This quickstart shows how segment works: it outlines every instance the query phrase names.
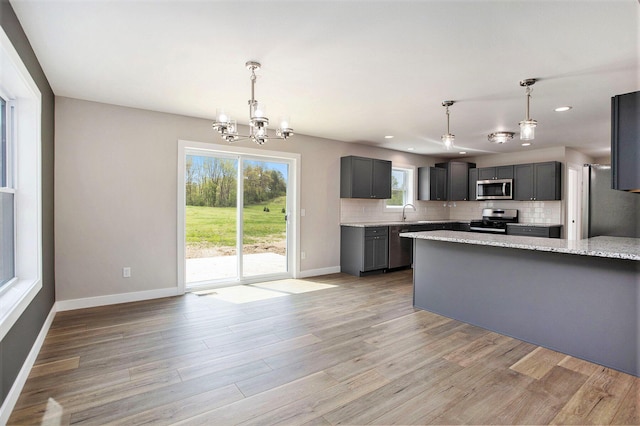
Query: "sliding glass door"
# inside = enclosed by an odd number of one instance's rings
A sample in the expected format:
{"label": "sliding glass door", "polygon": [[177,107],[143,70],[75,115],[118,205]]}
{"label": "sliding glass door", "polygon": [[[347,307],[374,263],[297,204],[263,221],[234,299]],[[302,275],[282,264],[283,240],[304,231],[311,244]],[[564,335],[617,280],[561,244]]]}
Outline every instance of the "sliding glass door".
{"label": "sliding glass door", "polygon": [[185,280],[188,287],[216,284],[243,283],[290,276],[288,215],[291,208],[288,194],[290,170],[290,160],[229,154],[217,152],[187,152],[185,159],[184,191],[185,197]]}

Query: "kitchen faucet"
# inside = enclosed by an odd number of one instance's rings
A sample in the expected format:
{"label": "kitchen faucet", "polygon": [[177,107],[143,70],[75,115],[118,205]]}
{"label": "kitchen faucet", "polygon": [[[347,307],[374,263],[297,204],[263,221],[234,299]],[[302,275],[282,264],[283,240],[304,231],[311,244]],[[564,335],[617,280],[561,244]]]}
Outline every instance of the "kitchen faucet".
{"label": "kitchen faucet", "polygon": [[411,206],[415,212],[416,210],[416,209],[414,205],[410,203],[403,205],[402,218],[403,223],[406,220],[405,209],[407,206]]}

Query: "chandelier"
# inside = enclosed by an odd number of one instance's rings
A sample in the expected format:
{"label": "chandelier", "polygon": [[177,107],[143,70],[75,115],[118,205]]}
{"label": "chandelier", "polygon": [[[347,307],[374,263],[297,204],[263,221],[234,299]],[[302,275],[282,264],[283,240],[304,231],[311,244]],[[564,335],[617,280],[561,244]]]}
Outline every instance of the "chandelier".
{"label": "chandelier", "polygon": [[441,136],[442,143],[447,151],[453,149],[453,143],[456,135],[451,134],[450,131],[449,107],[454,104],[454,101],[449,100],[447,101],[443,101],[442,104],[446,109],[447,123],[447,133]]}
{"label": "chandelier", "polygon": [[520,86],[526,87],[526,115],[525,120],[519,122],[520,128],[520,140],[533,140],[535,136],[535,128],[537,124],[537,121],[530,118],[530,108],[531,86],[536,83],[536,79],[527,79],[520,81]]}
{"label": "chandelier", "polygon": [[293,129],[289,127],[288,119],[282,119],[275,136],[270,136],[267,129],[269,122],[265,112],[265,105],[257,101],[254,96],[256,77],[255,71],[260,69],[261,64],[253,61],[248,61],[245,65],[251,73],[251,98],[248,102],[249,108],[249,131],[248,135],[243,135],[238,133],[236,120],[227,115],[222,109],[218,109],[216,115],[216,120],[211,127],[219,132],[224,140],[230,143],[238,141],[250,139],[261,146],[270,139],[286,139],[294,134]]}

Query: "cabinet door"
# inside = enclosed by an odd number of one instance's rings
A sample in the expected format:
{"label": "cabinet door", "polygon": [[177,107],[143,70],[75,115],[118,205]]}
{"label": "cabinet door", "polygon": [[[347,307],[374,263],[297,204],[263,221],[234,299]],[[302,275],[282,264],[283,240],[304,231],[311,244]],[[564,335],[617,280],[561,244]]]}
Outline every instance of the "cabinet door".
{"label": "cabinet door", "polygon": [[352,159],[351,166],[352,198],[371,198],[373,163],[371,159],[353,157]]}
{"label": "cabinet door", "polygon": [[368,237],[365,237],[364,244],[363,272],[387,268],[388,262],[388,238],[385,236],[372,236]]}
{"label": "cabinet door", "polygon": [[448,185],[448,193],[447,199],[453,201],[466,201],[468,198],[468,172],[469,168],[468,163],[458,162],[449,162]]}
{"label": "cabinet door", "polygon": [[479,169],[475,168],[471,168],[470,170],[469,168],[468,179],[468,200],[475,201],[477,196],[476,192],[477,190],[476,184],[478,179],[478,173]]}
{"label": "cabinet door", "polygon": [[507,166],[502,166],[496,167],[496,171],[497,179],[513,179],[514,177],[514,167],[513,165],[509,165]]}
{"label": "cabinet door", "polygon": [[446,178],[447,176],[446,169],[435,167],[430,168],[430,200],[447,200],[446,187]]}
{"label": "cabinet door", "polygon": [[533,164],[520,164],[514,166],[514,199],[528,201],[534,199],[534,169]]}
{"label": "cabinet door", "polygon": [[377,237],[374,241],[374,269],[383,269],[388,267],[388,238],[383,236]]}
{"label": "cabinet door", "polygon": [[611,161],[612,167],[612,188],[617,190],[634,191],[640,191],[640,155],[640,91],[612,97]]}
{"label": "cabinet door", "polygon": [[383,199],[391,199],[391,186],[392,164],[390,161],[372,159],[372,175],[371,194],[372,198]]}
{"label": "cabinet door", "polygon": [[363,264],[363,271],[367,271],[374,270],[376,261],[375,260],[375,253],[376,239],[379,237],[365,237],[364,241]]}
{"label": "cabinet door", "polygon": [[560,173],[560,162],[545,162],[543,163],[534,163],[534,177],[535,181],[534,188],[534,200],[542,201],[543,200],[561,200]]}
{"label": "cabinet door", "polygon": [[478,171],[478,180],[486,180],[495,179],[497,175],[496,174],[496,167],[484,167],[486,168],[481,168],[477,169]]}

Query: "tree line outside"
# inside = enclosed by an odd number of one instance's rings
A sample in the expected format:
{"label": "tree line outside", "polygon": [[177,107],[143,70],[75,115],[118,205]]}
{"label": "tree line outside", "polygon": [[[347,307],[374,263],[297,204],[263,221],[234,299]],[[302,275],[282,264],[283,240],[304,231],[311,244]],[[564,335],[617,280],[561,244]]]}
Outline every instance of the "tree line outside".
{"label": "tree line outside", "polygon": [[[237,191],[237,160],[209,157],[187,156],[185,176],[186,206],[227,207],[236,207]],[[280,170],[268,168],[264,162],[254,161],[245,161],[243,174],[244,178],[244,205],[254,205],[270,201],[282,196],[286,195],[286,179]]]}

